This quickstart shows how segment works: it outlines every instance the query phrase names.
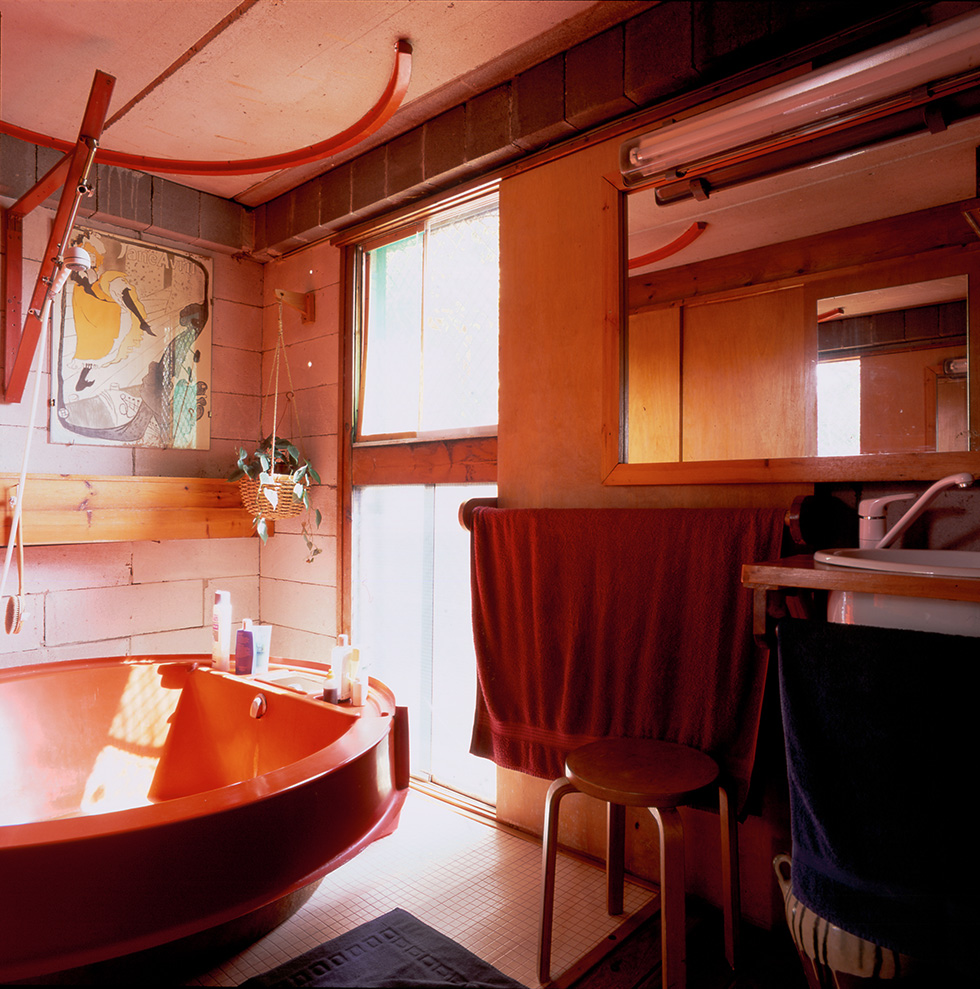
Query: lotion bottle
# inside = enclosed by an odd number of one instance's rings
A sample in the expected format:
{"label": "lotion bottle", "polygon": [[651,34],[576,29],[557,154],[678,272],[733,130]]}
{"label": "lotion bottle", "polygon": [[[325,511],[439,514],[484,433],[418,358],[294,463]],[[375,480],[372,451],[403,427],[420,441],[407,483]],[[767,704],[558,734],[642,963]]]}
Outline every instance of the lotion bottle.
{"label": "lotion bottle", "polygon": [[214,598],[212,625],[212,653],[213,669],[224,672],[230,672],[231,634],[231,611],[230,592],[221,590],[216,590]]}

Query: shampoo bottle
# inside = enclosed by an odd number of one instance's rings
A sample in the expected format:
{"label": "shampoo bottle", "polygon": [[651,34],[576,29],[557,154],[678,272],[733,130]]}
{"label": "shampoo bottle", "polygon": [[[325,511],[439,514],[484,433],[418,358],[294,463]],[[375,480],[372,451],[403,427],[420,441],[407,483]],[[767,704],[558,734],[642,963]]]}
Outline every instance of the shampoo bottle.
{"label": "shampoo bottle", "polygon": [[236,632],[235,671],[236,675],[249,675],[253,674],[254,656],[253,627],[251,620],[245,619],[242,624],[242,628]]}
{"label": "shampoo bottle", "polygon": [[230,592],[219,590],[215,592],[212,621],[212,652],[213,668],[220,671],[230,672],[231,632],[231,611]]}
{"label": "shampoo bottle", "polygon": [[334,675],[337,679],[339,702],[351,701],[351,684],[352,674],[356,668],[358,649],[349,645],[348,635],[340,634],[338,638],[338,645],[333,648],[331,658],[331,664]]}

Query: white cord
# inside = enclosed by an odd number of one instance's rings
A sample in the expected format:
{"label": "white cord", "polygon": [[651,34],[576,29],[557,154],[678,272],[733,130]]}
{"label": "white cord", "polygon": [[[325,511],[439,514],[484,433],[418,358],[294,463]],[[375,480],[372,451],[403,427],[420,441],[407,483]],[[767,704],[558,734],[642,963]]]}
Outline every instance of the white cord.
{"label": "white cord", "polygon": [[22,514],[29,456],[33,437],[41,380],[43,376],[42,364],[48,326],[48,320],[53,296],[50,292],[44,303],[40,317],[41,329],[35,354],[40,355],[36,372],[23,459],[13,520],[7,545],[2,574],[0,578],[0,600],[4,596],[16,538]]}

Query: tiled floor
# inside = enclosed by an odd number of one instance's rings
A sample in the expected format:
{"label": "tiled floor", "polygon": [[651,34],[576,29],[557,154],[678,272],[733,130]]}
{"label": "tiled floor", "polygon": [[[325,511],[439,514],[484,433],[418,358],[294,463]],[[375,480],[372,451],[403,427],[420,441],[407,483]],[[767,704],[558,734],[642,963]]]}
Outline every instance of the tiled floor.
{"label": "tiled floor", "polygon": [[[396,907],[403,908],[528,987],[539,987],[536,971],[541,855],[540,844],[493,827],[414,790],[409,793],[398,829],[325,878],[316,893],[295,915],[270,934],[227,962],[186,984],[233,987]],[[605,881],[602,869],[563,855],[559,856],[552,972],[557,976],[615,928],[619,921],[605,913]],[[627,883],[625,909],[631,913],[651,897],[646,889]]]}

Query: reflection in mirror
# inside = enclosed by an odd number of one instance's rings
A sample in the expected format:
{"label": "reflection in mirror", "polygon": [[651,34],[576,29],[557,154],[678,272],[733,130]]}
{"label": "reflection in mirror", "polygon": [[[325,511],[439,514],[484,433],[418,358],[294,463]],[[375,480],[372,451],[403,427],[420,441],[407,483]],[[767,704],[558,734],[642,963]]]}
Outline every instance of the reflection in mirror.
{"label": "reflection in mirror", "polygon": [[[652,188],[627,196],[629,259],[622,382],[626,462],[631,464],[854,456],[869,454],[968,450],[967,347],[967,276],[980,245],[958,210],[941,235],[929,211],[971,200],[978,193],[976,148],[980,142],[980,120],[965,120],[935,134],[920,134],[666,205],[657,205]],[[903,231],[877,241],[854,234],[860,226],[914,215],[924,216],[931,233],[906,249]],[[903,298],[893,286],[884,298],[873,298],[872,286],[909,282]],[[845,256],[837,257],[837,238],[849,238]],[[894,261],[897,274],[882,275],[883,260]],[[958,252],[937,239],[949,231]],[[934,262],[941,254],[949,260],[944,268]]]}
{"label": "reflection in mirror", "polygon": [[817,432],[818,456],[845,456],[890,452],[948,452],[968,450],[967,367],[967,277],[963,275],[818,300]]}

